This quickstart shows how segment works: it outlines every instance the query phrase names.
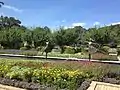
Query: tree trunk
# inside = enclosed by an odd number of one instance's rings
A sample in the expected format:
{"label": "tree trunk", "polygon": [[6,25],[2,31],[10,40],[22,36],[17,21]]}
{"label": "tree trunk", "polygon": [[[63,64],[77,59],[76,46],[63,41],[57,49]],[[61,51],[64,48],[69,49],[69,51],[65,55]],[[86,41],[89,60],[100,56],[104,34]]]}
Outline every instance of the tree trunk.
{"label": "tree trunk", "polygon": [[60,46],[61,50],[61,54],[65,53],[64,52],[64,47],[62,46]]}

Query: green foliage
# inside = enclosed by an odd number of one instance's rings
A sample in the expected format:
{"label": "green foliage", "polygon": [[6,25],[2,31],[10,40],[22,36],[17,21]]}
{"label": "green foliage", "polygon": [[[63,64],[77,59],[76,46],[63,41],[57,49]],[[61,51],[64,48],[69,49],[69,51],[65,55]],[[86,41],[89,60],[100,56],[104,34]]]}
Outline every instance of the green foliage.
{"label": "green foliage", "polygon": [[26,41],[29,43],[32,42],[32,32],[30,30],[26,29],[24,33],[21,33],[21,38],[23,42]]}
{"label": "green foliage", "polygon": [[25,50],[27,51],[22,51],[20,54],[28,56],[35,56],[39,53],[36,51],[29,51]]}
{"label": "green foliage", "polygon": [[104,46],[100,49],[103,51],[107,53],[108,53],[108,52],[110,48],[109,46]]}
{"label": "green foliage", "polygon": [[1,64],[0,67],[0,77],[4,77],[9,71],[11,66],[3,64]]}
{"label": "green foliage", "polygon": [[20,26],[21,22],[18,20],[17,20],[13,17],[5,17],[1,16],[0,19],[1,20],[0,25],[0,40],[1,46],[2,44],[5,48],[7,47],[11,49],[19,49],[21,47],[22,43],[22,42],[26,41],[28,42],[30,46],[32,46],[32,42],[34,42],[35,46],[35,48],[39,46],[45,46],[45,42],[47,41],[51,41],[51,42],[53,41],[52,38],[53,35],[51,35],[50,29],[46,26],[42,28],[43,27],[37,27],[32,29],[34,30],[31,30],[21,25]]}
{"label": "green foliage", "polygon": [[86,53],[82,53],[70,54],[66,54],[54,53],[48,53],[48,56],[55,57],[60,57],[69,58],[69,57],[73,58],[77,58],[84,59],[88,58],[88,55]]}
{"label": "green foliage", "polygon": [[61,50],[61,54],[62,53],[64,52],[64,48],[63,48],[66,44],[67,46],[74,45],[76,42],[77,44],[81,43],[82,37],[84,30],[82,27],[79,26],[77,27],[65,29],[62,27],[58,30],[60,31],[56,31],[54,34],[54,38],[55,44],[60,46]]}
{"label": "green foliage", "polygon": [[19,27],[21,23],[22,22],[18,20],[13,17],[9,17],[5,16],[6,17],[2,16],[0,18],[1,21],[0,22],[1,24],[0,25],[2,28],[0,29],[4,28],[6,30],[7,29],[8,31],[8,29],[13,27],[14,26],[15,26]]}
{"label": "green foliage", "polygon": [[[31,68],[19,67],[20,66],[15,66],[11,68],[9,73],[7,73],[6,77],[8,77],[12,79],[23,80],[31,81],[32,80],[33,82],[37,82],[41,84],[44,84],[57,85],[57,87],[65,89],[63,88],[70,88],[72,89],[77,88],[78,83],[75,82],[81,81],[80,82],[84,81],[85,76],[86,78],[85,73],[79,72],[76,70],[77,71],[73,71],[62,69],[57,68],[49,69],[45,68],[37,69],[32,70]],[[72,84],[72,88],[71,86]]]}
{"label": "green foliage", "polygon": [[81,51],[84,53],[88,52],[88,49],[90,48],[84,47],[80,49],[82,50]]}
{"label": "green foliage", "polygon": [[30,68],[24,68],[26,67],[22,68],[24,67],[15,66],[11,68],[9,73],[7,73],[6,77],[9,77],[11,79],[26,80],[29,82],[30,82],[33,74],[33,70]]}
{"label": "green foliage", "polygon": [[61,49],[52,49],[52,52],[55,53],[60,53],[61,51]]}
{"label": "green foliage", "polygon": [[[108,74],[113,72],[116,73],[117,76],[113,76],[118,79],[119,79],[119,74],[117,73],[120,69],[120,67],[119,65],[103,64],[99,63],[85,62],[58,62],[40,62],[33,60],[34,61],[30,60],[31,61],[26,60],[22,61],[23,60],[16,60],[0,59],[0,77],[6,77],[11,79],[15,79],[25,81],[31,82],[40,83],[40,85],[45,85],[54,86],[60,89],[68,89],[72,90],[77,89],[82,82],[86,80],[98,80]],[[109,75],[108,75],[109,77],[111,76]]]}
{"label": "green foliage", "polygon": [[120,31],[119,33],[120,28],[119,25],[114,25],[110,26],[106,26],[98,28],[89,28],[88,31],[87,30],[84,36],[84,39],[87,40],[89,40],[89,38],[93,38],[92,39],[96,41],[94,42],[96,42],[103,45],[106,44],[110,44],[108,43],[114,42],[118,44],[119,43],[119,39],[118,39],[120,35]]}
{"label": "green foliage", "polygon": [[120,48],[117,48],[118,55],[120,55]]}
{"label": "green foliage", "polygon": [[[0,70],[3,71],[4,71],[2,75],[5,77],[12,79],[22,80],[30,82],[37,82],[43,85],[46,84],[51,85],[55,85],[56,87],[63,88],[63,89],[66,88],[74,89],[78,87],[78,85],[81,81],[82,84],[82,80],[83,82],[86,76],[86,73],[80,72],[77,70],[71,71],[73,70],[68,70],[61,68],[47,68],[43,67],[39,69],[34,69],[26,67],[22,67],[18,66],[9,67],[9,66],[8,64],[6,68],[6,66],[2,67],[0,67]],[[79,82],[79,83],[75,83],[78,82]]]}
{"label": "green foliage", "polygon": [[[120,25],[114,25],[95,28],[90,28],[87,30],[80,26],[72,27],[74,28],[69,28],[65,29],[64,27],[61,27],[57,30],[53,32],[51,32],[52,30],[48,27],[47,26],[43,27],[27,28],[26,27],[21,25],[21,21],[16,19],[13,17],[1,16],[0,19],[0,40],[1,46],[2,46],[6,49],[18,49],[23,46],[23,43],[26,42],[30,45],[28,47],[29,49],[34,47],[35,48],[43,46],[44,48],[46,45],[46,41],[50,42],[49,48],[48,48],[46,52],[49,52],[54,48],[52,47],[58,45],[61,49],[61,53],[64,53],[65,49],[64,50],[64,46],[71,46],[78,45],[78,47],[83,46],[88,46],[88,41],[90,41],[90,38],[94,40],[94,43],[96,43],[100,46],[108,45],[111,47],[112,47],[116,48],[117,44],[118,46],[120,42]],[[83,48],[80,49],[75,51],[77,52],[82,51]],[[97,47],[98,49],[100,48],[98,47]]]}
{"label": "green foliage", "polygon": [[51,52],[54,46],[55,45],[49,44],[48,47],[47,46],[45,52],[49,53],[50,52]]}
{"label": "green foliage", "polygon": [[32,31],[32,37],[34,38],[32,38],[35,43],[35,47],[41,46],[45,46],[46,45],[46,41],[50,41],[51,37],[52,38],[50,34],[51,34],[50,29],[48,27],[40,28],[42,27],[37,27],[33,30],[35,31]]}
{"label": "green foliage", "polygon": [[28,50],[28,48],[26,47],[21,47],[20,50]]}
{"label": "green foliage", "polygon": [[75,54],[75,49],[72,47],[66,47],[64,53],[69,54]]}
{"label": "green foliage", "polygon": [[81,47],[77,47],[75,50],[75,53],[78,53],[82,51]]}

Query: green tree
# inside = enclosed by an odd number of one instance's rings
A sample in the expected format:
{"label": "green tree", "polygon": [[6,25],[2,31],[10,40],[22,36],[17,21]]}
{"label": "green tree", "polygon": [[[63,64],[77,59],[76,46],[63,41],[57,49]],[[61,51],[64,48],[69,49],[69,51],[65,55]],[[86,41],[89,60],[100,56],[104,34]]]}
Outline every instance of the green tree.
{"label": "green tree", "polygon": [[65,52],[64,51],[64,47],[65,45],[70,46],[72,46],[81,42],[83,33],[85,29],[84,29],[81,27],[76,27],[72,28],[68,28],[68,29],[61,28],[57,31],[54,33],[54,37],[56,45],[59,45],[61,48],[61,53]]}
{"label": "green tree", "polygon": [[1,35],[0,33],[0,43],[5,47],[10,48],[19,49],[21,45],[22,41],[21,37],[23,32],[20,28],[15,27],[13,28],[12,28],[6,31],[7,30],[1,31],[0,30]]}
{"label": "green tree", "polygon": [[37,27],[32,31],[33,35],[32,37],[34,42],[35,42],[35,47],[41,46],[45,46],[46,45],[46,41],[50,41],[51,37],[51,33],[49,28],[48,27],[40,28],[42,27]]}
{"label": "green tree", "polygon": [[4,16],[6,17],[2,16],[0,18],[0,26],[1,28],[0,29],[3,30],[7,30],[13,27],[13,26],[17,26],[20,27],[21,21],[14,18],[15,17],[10,17]]}

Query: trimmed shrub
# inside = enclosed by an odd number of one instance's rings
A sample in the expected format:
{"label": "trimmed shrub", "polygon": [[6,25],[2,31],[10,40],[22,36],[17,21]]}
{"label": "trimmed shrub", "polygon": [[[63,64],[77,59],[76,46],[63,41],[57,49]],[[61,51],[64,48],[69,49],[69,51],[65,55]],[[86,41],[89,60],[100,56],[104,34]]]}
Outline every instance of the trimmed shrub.
{"label": "trimmed shrub", "polygon": [[111,48],[108,46],[104,46],[100,49],[103,51],[107,53],[109,52],[107,51]]}
{"label": "trimmed shrub", "polygon": [[56,49],[52,49],[53,50],[50,52],[55,53],[62,52],[60,50]]}
{"label": "trimmed shrub", "polygon": [[75,49],[72,47],[66,47],[65,51],[64,52],[64,53],[69,54],[75,54]]}
{"label": "trimmed shrub", "polygon": [[28,50],[28,48],[26,47],[21,47],[20,50]]}

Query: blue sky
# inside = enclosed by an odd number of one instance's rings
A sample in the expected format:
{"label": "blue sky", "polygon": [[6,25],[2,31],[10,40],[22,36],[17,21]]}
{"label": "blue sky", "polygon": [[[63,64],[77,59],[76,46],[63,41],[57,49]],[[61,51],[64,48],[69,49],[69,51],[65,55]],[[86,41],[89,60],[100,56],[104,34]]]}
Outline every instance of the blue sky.
{"label": "blue sky", "polygon": [[55,28],[59,26],[71,27],[73,26],[80,25],[86,27],[86,28],[91,27],[95,24],[99,25],[103,25],[114,24],[120,23],[120,0],[0,0],[0,1],[4,1],[5,4],[6,5],[1,8],[0,9],[0,14],[11,16],[14,16],[22,21],[22,25],[23,24],[27,26],[44,26],[46,25],[52,28]]}

